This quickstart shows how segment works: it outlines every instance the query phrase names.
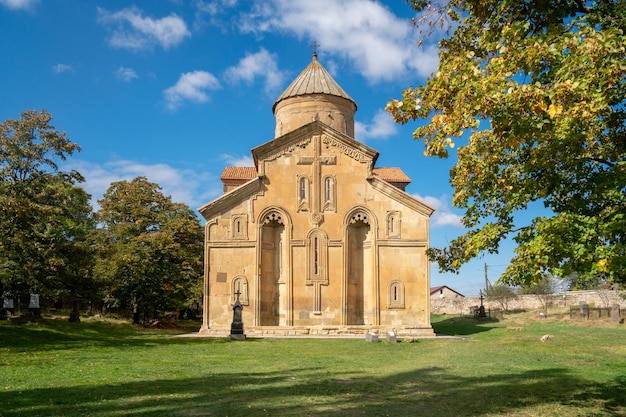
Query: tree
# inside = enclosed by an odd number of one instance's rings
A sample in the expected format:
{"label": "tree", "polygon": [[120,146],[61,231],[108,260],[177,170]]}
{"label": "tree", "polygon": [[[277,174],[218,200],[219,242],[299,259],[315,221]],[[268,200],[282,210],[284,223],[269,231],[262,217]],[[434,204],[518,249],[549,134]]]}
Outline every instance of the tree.
{"label": "tree", "polygon": [[59,210],[49,218],[43,236],[48,244],[48,249],[44,254],[47,265],[52,273],[47,277],[46,282],[47,293],[54,298],[70,301],[72,305],[72,310],[69,321],[80,322],[78,306],[79,301],[97,301],[100,295],[100,284],[93,278],[93,269],[95,261],[95,250],[92,240],[95,227],[92,209],[89,202],[90,196],[81,188],[62,180],[49,183],[48,187],[55,190],[53,194],[59,202]]}
{"label": "tree", "polygon": [[92,225],[89,195],[76,184],[84,180],[78,172],[61,172],[57,164],[80,149],[78,145],[70,141],[64,132],[57,131],[50,123],[52,116],[43,110],[22,112],[19,120],[7,120],[0,126],[0,292],[18,296],[36,291],[45,295],[81,297],[81,290],[88,287],[87,282],[91,272],[91,251],[87,239]]}
{"label": "tree", "polygon": [[486,291],[486,295],[488,300],[498,302],[504,311],[508,311],[508,303],[512,300],[517,299],[517,295],[513,289],[509,286],[505,284],[498,284],[489,286]]}
{"label": "tree", "polygon": [[541,304],[544,313],[544,317],[547,317],[548,307],[552,300],[556,284],[554,278],[548,275],[545,275],[539,279],[533,281],[529,284],[521,287],[523,294],[530,294],[535,295]]}
{"label": "tree", "polygon": [[180,308],[188,301],[202,275],[203,233],[198,217],[184,204],[173,203],[170,197],[163,195],[159,186],[143,177],[137,177],[133,181],[114,182],[99,202],[101,209],[95,214],[100,227],[97,232],[98,252],[96,274],[107,283],[109,299],[117,306],[132,308],[134,324],[145,320],[150,314]]}
{"label": "tree", "polygon": [[[501,239],[512,237],[518,245],[514,257],[501,279],[507,283],[522,284],[540,280],[548,272],[562,277],[574,272],[602,274],[615,283],[626,284],[626,127],[626,2],[622,0],[530,0],[451,0],[443,4],[428,0],[410,0],[413,9],[429,16],[415,19],[416,25],[431,24],[431,35],[439,22],[450,22],[448,35],[440,40],[439,71],[419,87],[405,89],[400,100],[391,100],[386,107],[398,124],[425,118],[426,123],[415,130],[414,138],[424,141],[427,156],[447,157],[456,145],[458,159],[449,177],[454,190],[453,204],[465,210],[463,221],[468,231],[445,247],[431,249],[428,253],[442,271],[458,271],[461,265],[484,252],[497,253]],[[552,215],[534,217],[528,224],[519,224],[519,216],[534,202],[543,203]]]}

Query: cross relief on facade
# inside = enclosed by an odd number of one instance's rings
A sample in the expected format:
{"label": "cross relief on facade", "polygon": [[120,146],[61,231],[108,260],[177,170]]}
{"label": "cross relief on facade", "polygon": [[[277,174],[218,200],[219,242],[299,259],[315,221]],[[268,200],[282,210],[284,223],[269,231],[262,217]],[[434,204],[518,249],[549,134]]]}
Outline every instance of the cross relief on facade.
{"label": "cross relief on facade", "polygon": [[[297,161],[297,165],[309,165],[313,167],[311,175],[310,190],[302,189],[307,185],[303,182],[300,186],[301,200],[304,197],[309,197],[312,224],[313,223],[317,228],[323,220],[323,210],[322,203],[328,199],[324,194],[328,194],[328,190],[326,190],[322,180],[322,166],[336,165],[336,156],[326,156],[322,155],[322,138],[319,134],[312,137],[313,155],[300,156]],[[304,177],[300,180],[304,182]],[[327,184],[326,188],[330,187]]]}
{"label": "cross relief on facade", "polygon": [[[330,185],[323,180],[322,166],[336,165],[336,156],[330,156],[322,155],[322,139],[321,135],[314,135],[311,141],[313,154],[299,157],[297,161],[298,165],[311,167],[310,174],[310,189],[308,194],[311,214],[310,220],[317,229],[323,220],[324,203],[329,199]],[[307,243],[308,249],[308,268],[306,280],[306,284],[314,287],[314,304],[313,309],[316,314],[321,314],[321,286],[328,286],[327,257],[327,237],[319,230],[314,230],[309,236]]]}

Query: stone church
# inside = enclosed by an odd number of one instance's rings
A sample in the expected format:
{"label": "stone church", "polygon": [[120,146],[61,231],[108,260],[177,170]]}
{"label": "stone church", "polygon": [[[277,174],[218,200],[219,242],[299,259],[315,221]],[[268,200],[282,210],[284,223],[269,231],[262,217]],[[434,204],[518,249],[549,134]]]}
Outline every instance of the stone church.
{"label": "stone church", "polygon": [[354,139],[354,115],[358,106],[330,75],[314,55],[312,61],[273,104],[276,125],[274,139],[251,150],[254,167],[226,167],[221,176],[225,194],[198,209],[206,220],[203,324],[200,335],[228,335],[233,315],[232,306],[238,299],[243,307],[242,317],[247,335],[341,335],[393,331],[400,336],[431,336],[429,263],[425,252],[429,245],[429,218],[434,209],[404,191],[410,180],[399,168],[375,167],[378,152]]}

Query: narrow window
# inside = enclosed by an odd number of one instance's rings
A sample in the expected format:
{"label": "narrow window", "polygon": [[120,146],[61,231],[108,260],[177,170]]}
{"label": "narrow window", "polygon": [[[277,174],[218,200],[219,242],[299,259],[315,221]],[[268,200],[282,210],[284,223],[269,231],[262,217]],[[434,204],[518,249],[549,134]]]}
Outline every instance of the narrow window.
{"label": "narrow window", "polygon": [[305,179],[304,177],[300,179],[300,199],[301,201],[305,201],[306,199],[306,177]]}
{"label": "narrow window", "polygon": [[397,211],[391,211],[393,212],[388,212],[387,217],[387,238],[401,238],[401,228],[400,221],[401,213]]}
{"label": "narrow window", "polygon": [[322,285],[327,285],[328,280],[327,245],[327,237],[323,232],[318,229],[314,229],[307,237],[306,246],[306,285],[312,285],[316,282],[322,282]]}
{"label": "narrow window", "polygon": [[319,273],[319,241],[318,237],[314,237],[314,275],[318,275]]}
{"label": "narrow window", "polygon": [[405,309],[405,302],[404,298],[405,296],[404,291],[404,287],[401,281],[396,280],[391,282],[389,286],[388,301],[388,308],[395,309]]}
{"label": "narrow window", "polygon": [[330,177],[327,177],[325,181],[325,201],[327,202],[331,202],[332,197],[332,188],[331,190],[332,185],[332,181]]}
{"label": "narrow window", "polygon": [[231,217],[231,229],[230,233],[232,239],[247,239],[247,222],[246,215],[242,214],[236,214]]}
{"label": "narrow window", "polygon": [[324,177],[321,186],[321,193],[322,193],[320,197],[322,201],[322,210],[326,212],[336,212],[336,185],[335,178],[329,175]]}

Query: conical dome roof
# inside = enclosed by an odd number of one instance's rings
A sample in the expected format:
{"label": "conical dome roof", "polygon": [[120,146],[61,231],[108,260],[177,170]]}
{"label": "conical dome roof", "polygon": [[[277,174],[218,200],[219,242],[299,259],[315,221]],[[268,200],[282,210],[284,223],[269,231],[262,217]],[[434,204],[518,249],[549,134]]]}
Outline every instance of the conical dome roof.
{"label": "conical dome roof", "polygon": [[354,115],[357,109],[356,103],[339,85],[318,61],[316,52],[310,63],[287,88],[275,102],[272,109],[276,119],[275,138],[283,135],[313,121],[319,121],[336,130],[354,138]]}
{"label": "conical dome roof", "polygon": [[272,109],[274,113],[278,103],[283,100],[288,98],[306,95],[317,94],[325,94],[340,97],[351,101],[356,107],[356,103],[339,85],[319,62],[317,58],[317,53],[314,53],[311,62],[287,88],[275,102]]}

